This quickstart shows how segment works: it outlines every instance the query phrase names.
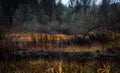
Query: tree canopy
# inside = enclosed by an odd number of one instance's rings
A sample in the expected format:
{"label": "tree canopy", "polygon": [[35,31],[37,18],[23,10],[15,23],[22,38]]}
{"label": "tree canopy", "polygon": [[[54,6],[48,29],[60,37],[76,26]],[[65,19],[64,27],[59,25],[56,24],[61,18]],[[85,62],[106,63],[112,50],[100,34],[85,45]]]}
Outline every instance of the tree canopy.
{"label": "tree canopy", "polygon": [[[90,31],[92,31],[99,28],[99,30],[104,30],[111,31],[120,32],[119,28],[120,20],[119,22],[120,16],[120,3],[116,0],[101,0],[103,1],[99,4],[96,4],[97,0],[69,0],[68,5],[68,6],[62,4],[61,1],[62,0],[0,0],[0,21],[1,25],[5,25],[5,26],[10,28],[17,27],[22,28],[24,27],[30,29],[36,28],[34,29],[39,30],[43,29],[40,27],[44,27],[45,28],[44,30],[61,33],[73,34],[86,33]],[[70,32],[65,32],[68,31]]]}

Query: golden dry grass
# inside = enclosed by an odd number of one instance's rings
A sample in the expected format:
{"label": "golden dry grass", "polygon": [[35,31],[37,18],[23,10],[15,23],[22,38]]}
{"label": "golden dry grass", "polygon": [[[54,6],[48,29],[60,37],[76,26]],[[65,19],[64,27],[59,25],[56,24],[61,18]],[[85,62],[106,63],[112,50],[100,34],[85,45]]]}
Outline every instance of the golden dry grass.
{"label": "golden dry grass", "polygon": [[48,40],[52,40],[54,37],[55,40],[59,40],[63,39],[68,40],[66,39],[70,39],[74,36],[60,34],[46,34],[42,33],[44,34],[34,33],[6,33],[5,36],[9,38],[10,37],[20,37],[15,40],[23,41],[27,41],[25,42],[30,41],[32,41],[32,37],[34,37],[36,40],[37,41],[40,39],[38,38],[46,39],[46,36]]}
{"label": "golden dry grass", "polygon": [[[106,62],[99,62],[95,61],[97,62],[94,61],[83,63],[73,61],[71,62],[63,60],[64,59],[59,60],[55,59],[57,60],[49,60],[40,59],[36,60],[27,60],[11,61],[0,61],[0,73],[100,73],[104,72],[105,73],[118,73],[120,72],[119,67],[120,69],[119,62],[114,62],[110,61]],[[110,66],[110,68],[106,68],[109,66]],[[96,63],[93,63],[94,62]]]}

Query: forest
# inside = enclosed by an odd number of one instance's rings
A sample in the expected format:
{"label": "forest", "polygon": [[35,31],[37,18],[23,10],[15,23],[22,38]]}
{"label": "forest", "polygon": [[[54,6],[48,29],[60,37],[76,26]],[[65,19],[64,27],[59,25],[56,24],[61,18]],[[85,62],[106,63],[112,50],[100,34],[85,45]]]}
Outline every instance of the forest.
{"label": "forest", "polygon": [[102,0],[99,4],[95,3],[98,1],[96,0],[69,0],[68,4],[67,5],[63,5],[63,3],[59,0],[19,0],[0,0],[0,24],[2,27],[6,27],[12,29],[17,29],[21,31],[33,31],[41,33],[57,33],[77,35],[80,34],[86,34],[89,32],[94,32],[98,33],[110,31],[115,32],[119,32],[119,27],[120,20],[119,22],[120,16],[120,5],[119,0]]}
{"label": "forest", "polygon": [[[69,0],[66,4],[61,0],[0,0],[0,73],[120,73],[120,17],[120,0]],[[68,0],[63,0],[66,1]]]}

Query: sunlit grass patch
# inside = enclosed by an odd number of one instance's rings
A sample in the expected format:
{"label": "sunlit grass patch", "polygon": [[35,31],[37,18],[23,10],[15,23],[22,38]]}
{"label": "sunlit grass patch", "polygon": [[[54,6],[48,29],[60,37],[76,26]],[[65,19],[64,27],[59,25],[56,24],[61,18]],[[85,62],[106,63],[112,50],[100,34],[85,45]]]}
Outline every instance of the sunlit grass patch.
{"label": "sunlit grass patch", "polygon": [[97,73],[110,73],[110,66],[104,65],[103,64],[103,68],[99,68],[97,71]]}

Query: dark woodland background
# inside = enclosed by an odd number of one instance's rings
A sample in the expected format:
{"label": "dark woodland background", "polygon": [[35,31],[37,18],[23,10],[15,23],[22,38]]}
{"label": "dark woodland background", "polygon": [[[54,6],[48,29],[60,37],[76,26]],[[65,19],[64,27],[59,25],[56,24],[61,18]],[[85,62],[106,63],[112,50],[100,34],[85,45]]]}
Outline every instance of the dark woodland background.
{"label": "dark woodland background", "polygon": [[45,33],[55,33],[70,34],[74,35],[79,34],[85,34],[89,32],[91,32],[102,33],[111,31],[114,32],[120,32],[120,28],[119,30],[120,24],[120,5],[119,0],[102,0],[99,4],[95,3],[98,1],[96,0],[69,0],[68,4],[67,5],[63,5],[61,2],[61,0],[0,0],[0,24],[1,30],[8,29],[13,29],[23,31],[31,31]]}

